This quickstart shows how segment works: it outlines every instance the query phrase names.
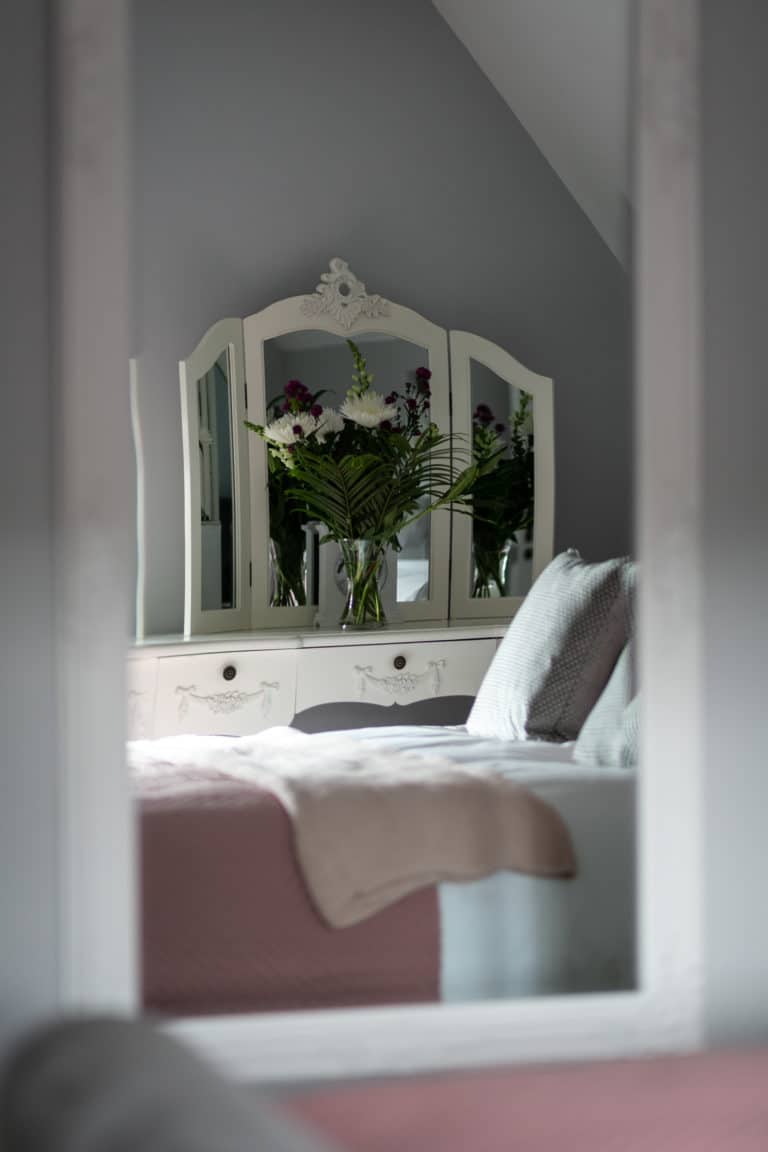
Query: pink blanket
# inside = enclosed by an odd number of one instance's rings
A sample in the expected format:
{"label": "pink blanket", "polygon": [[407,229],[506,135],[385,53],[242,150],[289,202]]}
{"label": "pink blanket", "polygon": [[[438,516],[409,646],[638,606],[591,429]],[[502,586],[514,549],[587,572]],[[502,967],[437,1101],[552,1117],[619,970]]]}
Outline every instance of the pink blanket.
{"label": "pink blanket", "polygon": [[263,789],[224,778],[216,772],[198,772],[139,783],[144,1006],[148,1011],[177,1015],[269,1011],[431,1001],[439,1000],[440,941],[436,888],[425,887],[357,925],[339,930],[328,927],[313,907],[294,855],[292,824],[277,798]]}

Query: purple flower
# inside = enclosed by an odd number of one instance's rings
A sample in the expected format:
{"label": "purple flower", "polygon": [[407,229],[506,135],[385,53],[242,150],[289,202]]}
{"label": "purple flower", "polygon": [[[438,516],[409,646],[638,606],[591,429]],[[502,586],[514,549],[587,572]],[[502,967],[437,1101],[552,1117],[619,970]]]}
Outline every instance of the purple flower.
{"label": "purple flower", "polygon": [[419,381],[430,381],[432,374],[428,368],[422,366],[416,369],[416,376]]}
{"label": "purple flower", "polygon": [[389,405],[396,404],[398,397],[397,393],[393,391],[385,397],[385,404]]}
{"label": "purple flower", "polygon": [[418,390],[421,395],[428,398],[431,394],[430,386],[427,379],[420,379],[418,383]]}
{"label": "purple flower", "polygon": [[407,408],[411,411],[415,411],[417,407],[417,403],[415,399],[409,398],[406,402]]}
{"label": "purple flower", "polygon": [[392,431],[392,425],[391,421],[387,419],[380,422],[379,427],[380,429],[388,432]]}
{"label": "purple flower", "polygon": [[304,430],[301,424],[297,424],[292,427],[293,434],[298,438],[302,438],[304,434]]}
{"label": "purple flower", "polygon": [[500,435],[505,432],[505,426],[502,422],[495,423],[495,429],[496,433]]}
{"label": "purple flower", "polygon": [[485,404],[479,404],[476,409],[473,418],[484,425],[490,424],[493,420],[493,414],[489,407]]}
{"label": "purple flower", "polygon": [[303,386],[300,381],[293,379],[295,380],[289,380],[284,389],[286,397],[295,397],[303,390]]}
{"label": "purple flower", "polygon": [[319,418],[323,411],[322,405],[316,403],[311,406],[310,411],[310,415],[315,418]]}

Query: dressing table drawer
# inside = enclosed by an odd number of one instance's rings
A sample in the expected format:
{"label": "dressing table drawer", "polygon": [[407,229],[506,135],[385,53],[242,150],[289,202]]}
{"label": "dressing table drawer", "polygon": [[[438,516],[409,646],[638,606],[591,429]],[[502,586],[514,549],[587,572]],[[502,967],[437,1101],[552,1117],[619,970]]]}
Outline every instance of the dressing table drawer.
{"label": "dressing table drawer", "polygon": [[155,730],[157,734],[170,735],[186,733],[236,735],[251,734],[275,725],[289,724],[294,714],[296,679],[296,650],[220,652],[189,656],[168,657],[158,660]]}
{"label": "dressing table drawer", "polygon": [[406,704],[434,697],[457,695],[475,695],[495,652],[496,643],[494,638],[475,640],[373,644],[365,645],[347,644],[334,647],[307,648],[301,652],[298,675],[296,712],[326,703],[362,701],[380,704]]}

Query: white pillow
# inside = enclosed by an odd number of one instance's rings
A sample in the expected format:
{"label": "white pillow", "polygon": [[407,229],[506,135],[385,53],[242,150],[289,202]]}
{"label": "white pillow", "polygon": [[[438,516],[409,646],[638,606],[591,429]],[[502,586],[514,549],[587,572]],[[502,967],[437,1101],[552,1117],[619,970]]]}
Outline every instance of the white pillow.
{"label": "white pillow", "polygon": [[582,727],[574,748],[574,760],[580,763],[627,768],[635,766],[639,758],[639,707],[633,649],[634,645],[630,642],[624,648],[604,690]]}
{"label": "white pillow", "polygon": [[574,740],[602,691],[628,637],[635,563],[623,557],[589,565],[574,548],[556,556],[535,582],[513,620],[482,683],[466,724],[470,733],[505,739],[541,738],[555,740]]}

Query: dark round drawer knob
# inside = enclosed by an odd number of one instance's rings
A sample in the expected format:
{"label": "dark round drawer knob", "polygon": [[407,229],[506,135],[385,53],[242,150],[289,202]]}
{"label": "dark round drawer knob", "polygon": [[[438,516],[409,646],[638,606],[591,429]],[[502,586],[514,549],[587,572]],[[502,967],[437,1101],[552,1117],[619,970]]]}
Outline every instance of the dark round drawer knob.
{"label": "dark round drawer knob", "polygon": [[225,666],[222,673],[223,677],[226,681],[232,681],[236,677],[237,673],[236,667],[232,664]]}
{"label": "dark round drawer knob", "polygon": [[396,670],[402,670],[406,665],[406,657],[402,655],[395,656],[393,663]]}

